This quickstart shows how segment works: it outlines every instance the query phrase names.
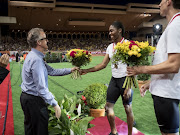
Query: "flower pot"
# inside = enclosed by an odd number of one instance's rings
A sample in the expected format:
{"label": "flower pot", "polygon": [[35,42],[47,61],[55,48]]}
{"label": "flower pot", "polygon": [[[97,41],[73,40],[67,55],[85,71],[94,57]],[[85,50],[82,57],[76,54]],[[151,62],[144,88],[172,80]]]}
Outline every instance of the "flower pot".
{"label": "flower pot", "polygon": [[142,81],[138,80],[138,85],[140,90],[141,86],[148,82],[148,80],[144,81]]}
{"label": "flower pot", "polygon": [[90,116],[94,117],[94,118],[98,117],[105,116],[105,109],[90,109]]}

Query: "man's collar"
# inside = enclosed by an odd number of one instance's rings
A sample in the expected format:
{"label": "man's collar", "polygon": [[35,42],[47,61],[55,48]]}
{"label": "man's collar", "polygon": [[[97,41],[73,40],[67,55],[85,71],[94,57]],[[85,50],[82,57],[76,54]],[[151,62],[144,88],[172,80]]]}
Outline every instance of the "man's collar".
{"label": "man's collar", "polygon": [[44,58],[44,54],[36,49],[34,48],[32,48],[31,51],[36,53],[36,54],[42,58]]}

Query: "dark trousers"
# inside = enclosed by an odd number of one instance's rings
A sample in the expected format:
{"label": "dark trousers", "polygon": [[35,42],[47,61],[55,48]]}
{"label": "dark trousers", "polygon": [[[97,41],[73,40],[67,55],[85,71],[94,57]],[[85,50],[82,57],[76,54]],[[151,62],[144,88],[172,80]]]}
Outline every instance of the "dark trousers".
{"label": "dark trousers", "polygon": [[21,106],[24,113],[24,121],[25,135],[48,135],[48,119],[49,119],[47,106],[44,100],[40,97],[35,96],[27,94],[23,92],[22,91],[20,98]]}

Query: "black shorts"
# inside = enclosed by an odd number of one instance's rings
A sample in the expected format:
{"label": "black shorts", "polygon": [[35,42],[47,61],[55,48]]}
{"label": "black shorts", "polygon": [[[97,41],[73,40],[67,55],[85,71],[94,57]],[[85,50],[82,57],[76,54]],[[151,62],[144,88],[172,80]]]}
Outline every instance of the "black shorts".
{"label": "black shorts", "polygon": [[153,95],[152,96],[154,103],[154,107],[157,120],[159,127],[161,131],[161,132],[166,133],[175,133],[179,132],[179,100],[176,99],[172,99],[160,97]]}
{"label": "black shorts", "polygon": [[125,100],[123,96],[125,88],[122,88],[124,82],[126,77],[118,78],[116,78],[112,77],[108,87],[107,94],[107,100],[106,98],[107,102],[109,102],[115,104],[115,103],[118,99],[120,95],[121,95],[123,103],[123,105],[128,105],[132,103],[133,92],[131,89],[131,97],[129,99]]}

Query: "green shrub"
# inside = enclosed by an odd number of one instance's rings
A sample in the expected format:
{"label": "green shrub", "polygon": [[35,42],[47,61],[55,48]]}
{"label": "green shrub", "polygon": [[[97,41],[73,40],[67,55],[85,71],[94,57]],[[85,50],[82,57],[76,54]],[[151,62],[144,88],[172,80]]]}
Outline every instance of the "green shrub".
{"label": "green shrub", "polygon": [[48,51],[45,56],[45,60],[48,64],[51,58],[50,54],[49,53]]}
{"label": "green shrub", "polygon": [[57,56],[59,61],[62,62],[62,53],[58,53]]}
{"label": "green shrub", "polygon": [[55,63],[57,59],[57,54],[56,53],[52,53],[52,58],[51,56],[52,62],[54,62]]}
{"label": "green shrub", "polygon": [[83,94],[86,98],[87,104],[90,108],[95,109],[103,109],[105,105],[106,101],[106,98],[107,86],[103,85],[105,84],[96,83],[91,85],[90,85],[84,90]]}

